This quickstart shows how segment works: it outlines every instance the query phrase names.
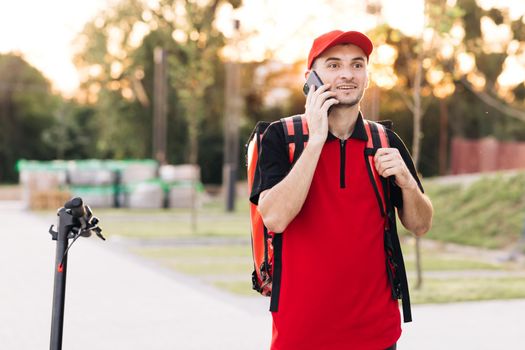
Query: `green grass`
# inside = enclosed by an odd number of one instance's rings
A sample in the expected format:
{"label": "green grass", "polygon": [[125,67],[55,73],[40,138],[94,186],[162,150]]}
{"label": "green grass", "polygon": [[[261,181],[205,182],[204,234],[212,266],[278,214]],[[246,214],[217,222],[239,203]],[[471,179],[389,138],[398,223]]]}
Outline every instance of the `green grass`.
{"label": "green grass", "polygon": [[234,294],[246,296],[263,297],[259,293],[252,289],[251,281],[247,277],[246,281],[215,281],[211,284],[221,289],[225,290]]}
{"label": "green grass", "polygon": [[[225,213],[223,202],[215,201],[207,203],[199,209],[197,232],[192,232],[190,211],[186,209],[152,210],[106,209],[95,209],[95,213],[101,220],[101,225],[107,236],[117,235],[127,238],[191,238],[195,245],[146,248],[132,248],[133,252],[157,261],[166,266],[236,294],[258,296],[251,288],[251,276],[252,268],[250,244],[226,244],[229,238],[244,238],[248,240],[250,236],[248,202],[244,199],[237,202],[237,212]],[[511,176],[495,176],[482,178],[468,186],[440,184],[431,180],[425,181],[425,188],[434,205],[434,218],[433,227],[426,237],[439,241],[489,248],[507,248],[519,238],[525,216],[525,173]],[[440,278],[425,277],[422,290],[412,290],[411,295],[414,303],[436,303],[496,299],[525,298],[525,278],[518,275],[502,277],[498,274],[487,274],[487,278],[471,277],[467,274],[453,274],[458,271],[484,270],[505,272],[517,267],[506,264],[497,264],[487,260],[482,256],[446,251],[441,244],[428,247],[423,246],[422,261],[424,271],[436,271],[444,273]],[[414,268],[414,254],[412,245],[405,245],[403,249],[408,272],[413,276]],[[225,238],[225,244],[204,244],[207,237]],[[55,212],[41,212],[37,215],[55,216]],[[520,271],[525,269],[522,265]]]}
{"label": "green grass", "polygon": [[203,216],[199,219],[196,232],[192,232],[191,219],[189,215],[181,217],[166,217],[163,221],[150,216],[143,221],[109,220],[104,220],[104,216],[99,216],[104,233],[109,236],[114,235],[123,236],[133,238],[164,238],[169,237],[208,236],[241,236],[248,237],[250,231],[248,218],[241,218],[235,215],[226,215],[213,218]]}
{"label": "green grass", "polygon": [[[425,271],[449,271],[472,270],[497,270],[502,268],[496,264],[482,261],[478,261],[470,259],[430,256],[422,255],[422,269]],[[410,258],[411,259],[405,259],[405,265],[407,270],[415,270],[415,260]]]}
{"label": "green grass", "polygon": [[[423,288],[419,290],[410,289],[411,303],[413,304],[446,303],[470,301],[476,301],[500,299],[510,299],[525,298],[525,278],[494,278],[490,279],[460,279],[440,280],[426,279]],[[212,283],[220,288],[239,295],[251,296],[253,295],[258,296],[257,292],[252,291],[250,281],[216,281]]]}
{"label": "green grass", "polygon": [[[157,260],[164,265],[175,270],[195,277],[229,292],[240,295],[259,297],[251,288],[251,274],[253,267],[251,257],[251,245],[235,244],[237,245],[210,245],[146,248],[134,249],[135,252],[145,257]],[[469,278],[467,274],[465,277],[435,278],[425,278],[422,290],[411,290],[411,295],[414,303],[418,304],[427,303],[444,303],[462,301],[520,298],[525,298],[525,278],[520,276],[510,277]],[[480,257],[466,257],[458,253],[443,252],[441,248],[424,248],[423,253],[423,263],[424,271],[439,271],[444,273],[469,270],[498,271],[506,272],[510,269],[506,264],[497,264],[485,261]],[[404,248],[408,273],[414,274],[413,248],[407,244]]]}
{"label": "green grass", "polygon": [[197,228],[193,233],[191,211],[187,209],[158,209],[150,210],[118,209],[98,209],[94,210],[96,216],[100,219],[103,230],[108,236],[115,235],[133,238],[161,238],[194,236],[198,237],[215,236],[238,236],[249,237],[250,229],[248,205],[247,201],[237,201],[237,210],[232,213],[225,212],[223,203],[214,201],[206,204],[197,211]]}
{"label": "green grass", "polygon": [[247,245],[214,245],[212,246],[186,246],[172,247],[150,248],[142,248],[133,250],[137,253],[143,256],[151,258],[166,258],[177,259],[200,258],[227,258],[238,257],[251,258],[251,247]]}
{"label": "green grass", "polygon": [[219,274],[221,275],[244,274],[247,281],[249,278],[253,269],[253,264],[249,261],[242,263],[238,263],[225,261],[221,262],[214,261],[198,262],[190,262],[170,261],[165,263],[176,270],[187,274],[199,276],[211,276]]}
{"label": "green grass", "polygon": [[[428,238],[441,241],[490,248],[505,248],[517,241],[525,218],[525,174],[507,176],[499,175],[482,178],[468,186],[455,184],[445,185],[428,179],[424,184],[427,193],[434,205],[434,218],[432,230],[427,234]],[[137,238],[208,236],[250,237],[248,199],[237,200],[235,213],[225,213],[223,202],[217,200],[206,203],[198,212],[197,231],[192,231],[190,209],[149,210],[115,209],[96,209],[95,213],[101,220],[101,225],[108,236],[115,235]],[[52,212],[41,212],[40,215],[54,216]],[[399,224],[401,234],[408,233]]]}
{"label": "green grass", "polygon": [[253,269],[253,263],[251,253],[251,247],[248,245],[213,245],[211,246],[192,246],[180,247],[158,248],[147,248],[135,249],[134,251],[139,254],[146,257],[160,260],[165,265],[176,270],[187,274],[199,276],[217,276],[241,274],[245,275],[247,280]]}
{"label": "green grass", "polygon": [[434,215],[433,226],[427,237],[433,239],[443,241],[488,248],[504,248],[516,242],[521,232],[525,215],[525,173],[520,173],[508,176],[498,175],[482,178],[468,186],[439,184],[430,180],[424,183],[426,192],[432,201],[434,208]]}
{"label": "green grass", "polygon": [[418,291],[411,289],[410,294],[412,303],[416,304],[433,303],[444,303],[466,301],[475,301],[497,299],[506,299],[525,298],[525,278],[512,278],[475,278],[471,279],[463,278],[457,278],[444,280],[438,279],[426,279],[422,289]]}
{"label": "green grass", "polygon": [[[505,248],[517,241],[523,226],[525,215],[525,172],[514,175],[493,175],[482,178],[467,186],[455,184],[441,184],[431,179],[424,181],[426,192],[433,202],[434,210],[433,226],[427,237],[436,240],[489,248]],[[204,237],[210,236],[249,237],[249,205],[247,197],[236,201],[236,211],[232,213],[225,213],[223,201],[213,200],[203,205],[198,211],[198,222],[196,232],[192,231],[190,210],[184,209],[137,210],[133,209],[94,209],[95,215],[101,219],[101,226],[107,236],[116,235],[135,238],[180,237],[187,237],[191,236]],[[51,218],[57,214],[53,211],[36,213]],[[407,234],[400,224],[400,233]]]}
{"label": "green grass", "polygon": [[[465,256],[458,253],[447,252],[444,247],[438,245],[433,248],[421,248],[421,257],[422,267],[424,271],[447,271],[470,270],[491,270],[506,269],[505,265],[487,261],[480,257]],[[407,270],[415,270],[415,246],[411,243],[407,243],[402,246],[405,264]]]}

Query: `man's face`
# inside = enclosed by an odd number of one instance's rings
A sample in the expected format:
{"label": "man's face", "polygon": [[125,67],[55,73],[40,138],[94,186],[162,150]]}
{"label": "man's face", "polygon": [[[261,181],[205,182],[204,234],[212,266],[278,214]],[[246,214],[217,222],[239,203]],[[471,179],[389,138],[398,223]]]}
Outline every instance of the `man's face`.
{"label": "man's face", "polygon": [[362,49],[357,46],[349,44],[337,45],[330,48],[317,57],[311,69],[316,71],[323,82],[331,84],[330,90],[336,92],[335,98],[340,102],[333,107],[349,107],[358,104],[362,98],[365,90],[368,86],[367,58]]}

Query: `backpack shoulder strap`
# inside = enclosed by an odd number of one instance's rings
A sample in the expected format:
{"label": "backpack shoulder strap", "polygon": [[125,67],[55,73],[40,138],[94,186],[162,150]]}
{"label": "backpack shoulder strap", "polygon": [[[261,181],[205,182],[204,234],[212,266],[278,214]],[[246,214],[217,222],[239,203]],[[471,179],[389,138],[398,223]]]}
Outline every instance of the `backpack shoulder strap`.
{"label": "backpack shoulder strap", "polygon": [[284,132],[286,142],[288,146],[288,151],[290,163],[293,165],[297,160],[301,154],[308,141],[308,127],[305,115],[295,115],[288,117],[280,119]]}
{"label": "backpack shoulder strap", "polygon": [[382,216],[385,216],[387,212],[387,205],[383,188],[386,187],[386,182],[377,172],[374,162],[374,156],[378,148],[386,148],[390,147],[387,133],[385,127],[378,123],[363,119],[365,129],[368,139],[365,148],[365,159],[370,179],[375,191]]}
{"label": "backpack shoulder strap", "polygon": [[394,210],[389,200],[389,187],[386,179],[380,176],[376,171],[373,158],[378,148],[386,148],[390,147],[387,133],[384,124],[364,120],[365,128],[368,138],[367,144],[365,148],[365,156],[371,180],[377,195],[382,215],[387,215],[386,219],[385,234],[385,249],[389,266],[393,269],[392,284],[393,292],[393,296],[398,299],[402,299],[402,303],[404,322],[412,322],[409,291],[407,277],[399,239],[397,232],[395,214]]}

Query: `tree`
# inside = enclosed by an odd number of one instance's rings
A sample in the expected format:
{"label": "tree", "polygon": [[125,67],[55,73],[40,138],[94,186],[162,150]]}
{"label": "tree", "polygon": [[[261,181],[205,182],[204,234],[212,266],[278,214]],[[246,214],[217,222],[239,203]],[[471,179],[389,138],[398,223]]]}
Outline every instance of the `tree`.
{"label": "tree", "polygon": [[[216,125],[211,118],[218,119],[216,106],[223,103],[215,98],[222,95],[223,84],[215,79],[222,76],[222,66],[219,51],[224,45],[223,34],[213,25],[220,5],[228,5],[234,8],[240,6],[240,1],[233,0],[193,1],[175,1],[161,0],[146,3],[138,0],[123,0],[86,26],[78,40],[80,53],[76,56],[76,64],[84,74],[85,101],[97,104],[102,136],[100,147],[112,156],[126,156],[133,155],[143,157],[151,152],[152,115],[151,104],[153,89],[153,51],[160,46],[167,54],[169,83],[168,100],[169,128],[178,123],[179,128],[172,132],[182,137],[169,137],[179,145],[177,152],[190,164],[197,165],[199,161],[199,141],[204,124]],[[192,227],[196,226],[196,216],[193,210]],[[192,186],[194,200],[196,187],[195,182]],[[168,154],[168,161],[173,161],[173,156]],[[212,134],[205,134],[217,141]],[[217,104],[211,106],[212,101]]]}
{"label": "tree", "polygon": [[60,98],[52,94],[49,81],[36,69],[27,63],[21,56],[14,54],[0,55],[0,75],[3,79],[0,83],[0,182],[12,182],[17,180],[15,169],[16,161],[23,158],[30,159],[51,159],[54,154],[52,149],[43,140],[42,133],[54,124],[54,116],[60,103]]}
{"label": "tree", "polygon": [[[445,155],[448,142],[448,105],[453,106],[450,112],[453,117],[451,125],[455,133],[476,137],[490,134],[511,135],[523,134],[524,125],[518,126],[516,122],[510,122],[508,116],[524,120],[525,114],[519,110],[519,100],[524,90],[522,84],[517,84],[510,89],[500,84],[504,66],[514,46],[515,55],[523,53],[522,37],[523,17],[513,21],[505,9],[482,10],[474,0],[459,0],[455,6],[449,6],[448,2],[427,0],[425,9],[426,15],[426,24],[421,38],[408,38],[398,31],[387,27],[380,28],[374,32],[380,43],[377,52],[391,46],[395,58],[380,65],[374,74],[379,76],[378,83],[386,75],[391,77],[384,86],[393,90],[403,99],[414,116],[412,148],[415,164],[419,168],[422,133],[422,117],[428,108],[437,115],[439,121],[434,129],[440,129],[440,140],[434,143],[440,145],[441,174],[447,169]],[[492,41],[487,34],[487,28],[498,26],[512,29],[504,40]],[[418,240],[416,240],[416,252],[418,252]],[[418,285],[422,279],[418,277]]]}
{"label": "tree", "polygon": [[141,0],[125,0],[100,13],[93,21],[87,23],[76,40],[77,50],[74,61],[81,76],[81,92],[80,101],[94,107],[99,136],[96,146],[101,157],[124,158],[142,158],[149,157],[151,153],[151,109],[149,102],[151,94],[145,91],[143,79],[148,81],[144,71],[152,66],[151,59],[137,62],[136,57],[141,57],[141,46],[143,37],[148,34],[149,27],[145,25],[141,18],[145,9]]}
{"label": "tree", "polygon": [[58,109],[52,124],[42,133],[42,139],[47,146],[52,150],[54,158],[59,159],[80,159],[95,158],[99,156],[96,146],[96,141],[98,137],[98,129],[95,117],[95,110],[88,106],[82,106],[73,101],[64,101]]}
{"label": "tree", "polygon": [[[213,0],[204,2],[186,1],[174,2],[166,0],[159,3],[164,10],[175,12],[178,5],[181,13],[185,15],[186,22],[174,29],[172,34],[179,43],[175,55],[169,55],[169,72],[172,84],[181,100],[187,115],[190,146],[189,147],[189,164],[197,165],[199,151],[198,144],[200,125],[202,121],[207,103],[206,95],[207,89],[215,83],[214,78],[215,62],[219,60],[219,49],[224,46],[223,36],[213,24],[216,17],[219,5],[223,3],[228,3],[235,7],[240,6],[240,1],[233,1]],[[196,192],[195,182],[192,186],[192,207],[195,208]],[[196,231],[196,211],[192,210],[192,229]],[[167,21],[166,25],[171,24]]]}
{"label": "tree", "polygon": [[[188,125],[193,122],[199,130],[205,119],[217,119],[218,106],[206,104],[206,110],[196,110],[188,104],[189,99],[185,97],[192,88],[189,84],[197,82],[205,88],[199,88],[199,95],[211,96],[214,103],[223,103],[215,97],[221,94],[222,88],[209,89],[223,75],[218,51],[223,45],[222,36],[212,24],[219,5],[229,3],[225,1],[204,2],[178,1],[168,1],[146,2],[138,0],[123,0],[103,12],[87,25],[77,39],[78,53],[75,58],[75,62],[82,76],[84,96],[82,100],[95,106],[101,135],[98,147],[103,154],[114,157],[149,157],[151,153],[152,135],[153,65],[153,52],[156,47],[162,47],[168,53],[170,86],[168,93],[168,162],[173,163],[190,162],[198,159],[198,147],[194,147],[197,152],[189,152]],[[198,145],[198,131],[193,139],[193,146]],[[201,60],[206,60],[207,68],[201,69]],[[202,78],[194,79],[195,74],[202,74]],[[233,5],[238,6],[239,1],[230,1]],[[199,41],[191,40],[199,35]]]}
{"label": "tree", "polygon": [[[419,169],[422,134],[422,118],[434,97],[441,101],[441,108],[442,114],[446,120],[446,112],[445,99],[454,92],[453,71],[449,70],[451,58],[459,43],[450,33],[457,20],[463,13],[461,9],[456,6],[452,6],[445,2],[434,0],[425,0],[425,19],[421,34],[418,38],[407,37],[399,31],[384,25],[376,29],[372,34],[380,44],[378,51],[391,52],[391,57],[379,58],[380,62],[376,66],[380,79],[382,74],[391,78],[383,82],[379,79],[377,84],[391,87],[396,86],[396,91],[413,115],[412,155],[416,169]],[[415,241],[417,280],[416,289],[420,288],[422,284],[422,274],[420,254],[420,240],[417,236]],[[442,146],[447,144],[442,142]],[[448,48],[448,52],[444,50]]]}
{"label": "tree", "polygon": [[[460,0],[457,4],[466,10],[463,19],[465,34],[463,43],[464,51],[470,55],[472,67],[471,71],[463,74],[459,77],[458,81],[468,92],[478,98],[484,106],[490,106],[492,113],[496,118],[489,122],[490,126],[486,128],[490,133],[497,132],[500,124],[508,123],[506,117],[514,118],[525,122],[525,113],[523,109],[525,102],[525,86],[523,81],[517,81],[504,72],[505,66],[509,63],[519,61],[517,58],[525,52],[524,46],[525,42],[525,14],[513,20],[510,16],[509,9],[504,7],[492,8],[488,10],[482,10],[474,0]],[[518,129],[523,129],[523,123],[513,123]],[[506,138],[510,135],[500,134],[498,138]],[[490,37],[496,33],[500,33],[499,38]],[[464,123],[461,129],[467,129],[468,125]]]}

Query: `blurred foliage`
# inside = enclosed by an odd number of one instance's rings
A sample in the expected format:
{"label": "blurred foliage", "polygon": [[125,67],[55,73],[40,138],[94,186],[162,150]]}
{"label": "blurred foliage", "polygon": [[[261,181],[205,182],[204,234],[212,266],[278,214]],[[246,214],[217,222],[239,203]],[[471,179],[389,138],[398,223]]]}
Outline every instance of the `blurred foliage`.
{"label": "blurred foliage", "polygon": [[[133,0],[123,0],[88,23],[77,41],[80,47],[75,62],[81,72],[85,72],[83,85],[87,101],[92,103],[100,123],[100,135],[98,148],[104,156],[116,158],[133,157],[137,158],[152,157],[152,126],[154,79],[154,51],[158,46],[167,52],[168,64],[168,131],[167,161],[172,164],[197,162],[201,165],[203,182],[221,182],[222,162],[222,129],[224,70],[218,51],[225,45],[223,35],[212,25],[219,6],[228,3],[233,7],[240,6],[240,1],[211,1],[206,3],[190,1],[160,1],[156,4]],[[136,39],[142,35],[142,40]]]}
{"label": "blurred foliage", "polygon": [[83,159],[95,157],[97,151],[94,145],[98,134],[98,130],[94,116],[94,109],[87,106],[83,106],[70,102],[66,102],[60,107],[56,113],[53,124],[42,132],[42,139],[49,148],[54,150],[54,158],[59,159]]}
{"label": "blurred foliage", "polygon": [[14,168],[17,160],[22,158],[31,159],[49,159],[53,157],[53,148],[42,138],[42,131],[54,126],[55,114],[60,104],[60,99],[51,92],[50,84],[38,70],[31,66],[20,56],[13,54],[0,54],[0,182],[14,182],[18,178]]}
{"label": "blurred foliage", "polygon": [[[169,64],[167,161],[173,164],[188,163],[196,152],[203,182],[219,184],[222,180],[225,59],[219,54],[229,41],[213,25],[219,7],[225,5],[236,9],[241,1],[167,1],[122,0],[112,4],[86,25],[76,40],[75,63],[82,78],[81,92],[77,99],[68,101],[52,94],[48,83],[42,75],[18,56],[0,55],[0,181],[15,181],[14,163],[20,158],[44,159],[59,158],[152,158],[152,130],[154,70],[153,52],[157,46],[167,50]],[[380,118],[394,120],[394,128],[411,150],[413,133],[412,112],[409,108],[419,53],[425,50],[424,71],[421,87],[423,107],[421,155],[419,169],[424,176],[437,175],[439,134],[444,131],[450,136],[477,138],[491,135],[501,140],[525,140],[525,123],[481,102],[478,95],[465,87],[463,81],[471,78],[469,74],[458,70],[459,56],[469,54],[474,60],[473,72],[484,82],[484,91],[502,105],[525,109],[525,84],[521,83],[502,94],[497,80],[503,69],[510,43],[502,40],[500,50],[491,49],[483,41],[481,20],[488,17],[495,25],[510,26],[512,39],[521,42],[516,54],[524,53],[525,25],[522,17],[512,20],[507,10],[497,9],[484,10],[473,0],[458,0],[454,7],[437,0],[427,0],[427,10],[431,41],[425,45],[417,38],[407,36],[398,30],[385,25],[379,26],[369,33],[376,47],[388,43],[397,53],[390,69],[398,79],[393,86],[384,87],[380,92]],[[240,127],[240,165],[244,163],[243,145],[258,120],[274,120],[304,111],[304,97],[301,90],[304,79],[304,62],[285,64],[270,60],[242,63],[242,95],[244,111]],[[447,130],[440,130],[440,97],[445,103],[449,121]],[[459,25],[464,33],[459,39],[452,35]],[[441,49],[448,44],[453,53],[445,56]],[[439,79],[430,79],[428,73],[438,73]],[[241,165],[239,175],[244,173]]]}

